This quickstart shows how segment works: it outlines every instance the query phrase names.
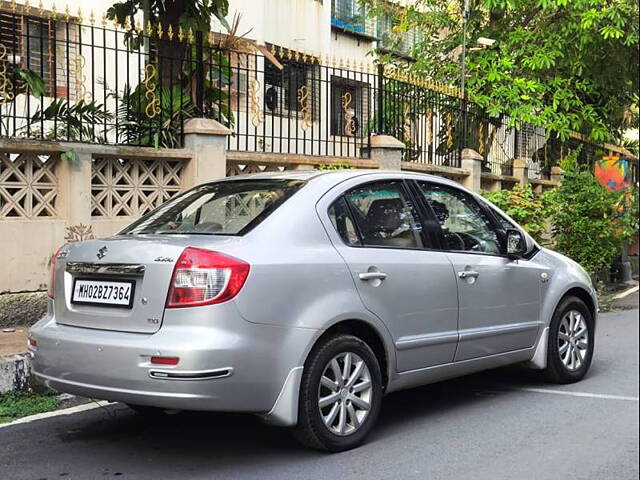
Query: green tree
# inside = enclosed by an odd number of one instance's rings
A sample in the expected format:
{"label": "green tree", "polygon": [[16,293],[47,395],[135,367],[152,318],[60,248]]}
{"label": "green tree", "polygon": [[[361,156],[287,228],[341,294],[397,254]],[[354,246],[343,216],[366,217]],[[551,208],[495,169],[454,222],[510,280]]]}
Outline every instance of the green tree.
{"label": "green tree", "polygon": [[209,32],[212,18],[217,18],[224,26],[228,26],[225,19],[228,12],[228,0],[127,0],[123,2],[116,2],[107,10],[107,17],[112,20],[117,19],[121,26],[125,26],[128,18],[131,25],[135,24],[134,17],[138,12],[143,12],[145,22],[160,23],[167,28],[170,24],[175,32],[180,26],[186,30],[190,29]]}
{"label": "green tree", "polygon": [[[588,134],[593,141],[618,140],[625,129],[629,108],[637,102],[639,57],[638,48],[638,0],[471,0],[467,45],[476,46],[479,36],[497,40],[492,47],[468,49],[466,66],[468,72],[467,87],[469,96],[494,116],[508,116],[513,122],[522,121],[544,127],[565,140],[572,129]],[[387,15],[393,18],[395,35],[398,39],[412,28],[422,32],[414,53],[416,61],[410,68],[434,80],[458,84],[460,77],[460,56],[462,40],[462,11],[464,0],[416,0],[406,7],[399,7],[382,0],[362,0],[371,6],[374,15]]]}
{"label": "green tree", "polygon": [[[237,36],[239,17],[234,18],[233,26],[229,26],[225,18],[228,12],[228,0],[128,0],[114,3],[107,11],[107,17],[126,29],[125,43],[131,50],[138,50],[144,47],[149,54],[146,61],[154,63],[159,76],[150,84],[141,83],[134,88],[128,85],[121,94],[113,94],[119,101],[118,112],[123,121],[119,132],[124,142],[134,140],[140,143],[157,147],[174,147],[179,143],[181,122],[190,117],[201,115],[212,117],[231,127],[235,119],[228,103],[231,69],[227,55],[215,48],[204,49],[201,63],[183,60],[196,58],[197,46],[191,41],[184,42],[179,38],[172,38],[166,33],[151,39],[142,31],[136,29],[136,16],[142,14],[144,26],[150,24],[154,32],[158,25],[165,31],[202,32],[205,43],[213,18],[217,19],[235,40]],[[156,117],[148,114],[148,88],[160,95],[160,105]],[[197,85],[203,85],[203,96],[199,98]],[[202,104],[203,109],[196,108]],[[151,41],[154,48],[150,48]]]}

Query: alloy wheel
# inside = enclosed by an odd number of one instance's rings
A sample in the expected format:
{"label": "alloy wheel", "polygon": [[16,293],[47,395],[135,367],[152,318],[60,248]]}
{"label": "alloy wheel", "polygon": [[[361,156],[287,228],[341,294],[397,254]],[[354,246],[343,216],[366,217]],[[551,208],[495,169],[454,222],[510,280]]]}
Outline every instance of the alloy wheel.
{"label": "alloy wheel", "polygon": [[576,310],[569,310],[561,320],[558,332],[558,350],[562,363],[568,370],[573,371],[577,370],[583,365],[589,349],[589,335],[587,323],[581,313]]}
{"label": "alloy wheel", "polygon": [[362,426],[368,416],[371,409],[372,393],[372,383],[370,371],[365,362],[360,356],[352,352],[341,352],[330,360],[323,370],[318,389],[318,404],[321,417],[326,427],[334,434],[341,436],[353,434]]}

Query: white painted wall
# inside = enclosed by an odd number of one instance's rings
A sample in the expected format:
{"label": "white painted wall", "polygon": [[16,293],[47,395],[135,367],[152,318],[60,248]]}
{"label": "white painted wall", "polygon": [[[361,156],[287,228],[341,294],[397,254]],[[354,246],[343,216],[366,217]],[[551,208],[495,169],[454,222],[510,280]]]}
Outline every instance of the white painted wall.
{"label": "white painted wall", "polygon": [[[376,44],[366,39],[359,40],[355,37],[331,30],[331,2],[327,0],[320,2],[313,0],[230,0],[228,20],[232,19],[235,13],[241,14],[240,32],[243,33],[252,28],[247,37],[261,44],[269,43],[301,51],[305,50],[309,53],[319,53],[360,62],[367,59],[366,55]],[[222,28],[214,22],[214,29]]]}

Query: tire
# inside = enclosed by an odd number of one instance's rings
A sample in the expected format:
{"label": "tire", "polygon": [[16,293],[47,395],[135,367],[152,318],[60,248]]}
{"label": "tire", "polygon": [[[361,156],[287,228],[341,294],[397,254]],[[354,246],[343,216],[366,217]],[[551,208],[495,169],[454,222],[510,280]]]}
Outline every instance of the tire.
{"label": "tire", "polygon": [[[547,379],[552,382],[562,384],[573,383],[579,381],[585,376],[589,369],[592,361],[594,349],[594,320],[590,311],[584,302],[577,297],[569,296],[562,300],[555,311],[550,325],[547,354],[547,366],[544,372]],[[577,335],[586,327],[587,331],[581,335]],[[572,349],[575,353],[575,357],[571,358]]]}
{"label": "tire", "polygon": [[[361,444],[374,426],[379,415],[382,397],[382,380],[379,362],[370,347],[356,336],[342,334],[325,339],[311,351],[305,365],[300,388],[298,423],[293,429],[293,435],[299,442],[308,447],[324,451],[337,452],[348,450]],[[350,372],[355,381],[351,385],[335,374],[334,359],[337,363],[339,373],[344,374],[346,362],[350,363]],[[321,399],[327,403],[322,409],[320,405]],[[367,382],[371,385],[369,389],[363,389]],[[356,379],[356,369],[360,372]],[[368,402],[369,408],[364,408]],[[321,383],[323,376],[325,381]],[[330,421],[332,414],[334,419]]]}

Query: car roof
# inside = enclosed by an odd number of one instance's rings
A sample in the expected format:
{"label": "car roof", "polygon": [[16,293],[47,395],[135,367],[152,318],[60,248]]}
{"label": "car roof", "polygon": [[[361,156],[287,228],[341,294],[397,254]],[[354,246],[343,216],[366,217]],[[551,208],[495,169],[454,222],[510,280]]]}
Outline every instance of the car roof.
{"label": "car roof", "polygon": [[365,169],[355,169],[321,170],[310,169],[306,170],[276,171],[247,174],[224,178],[224,181],[233,181],[253,179],[267,179],[300,180],[309,181],[317,178],[321,178],[328,183],[337,184],[347,179],[365,176],[382,176],[387,175],[396,177],[400,176],[408,178],[421,179],[450,185],[461,188],[460,184],[452,180],[442,177],[423,173],[393,170]]}

